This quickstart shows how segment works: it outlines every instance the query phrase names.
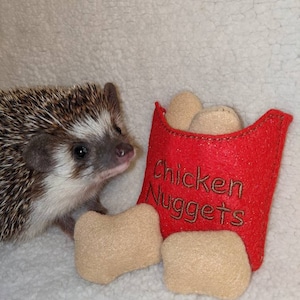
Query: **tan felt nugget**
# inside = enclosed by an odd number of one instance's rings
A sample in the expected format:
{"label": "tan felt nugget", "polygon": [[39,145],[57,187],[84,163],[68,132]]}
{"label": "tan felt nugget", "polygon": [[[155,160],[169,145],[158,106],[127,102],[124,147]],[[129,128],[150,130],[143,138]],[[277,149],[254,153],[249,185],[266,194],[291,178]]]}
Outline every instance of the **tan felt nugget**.
{"label": "tan felt nugget", "polygon": [[162,237],[160,231],[158,215],[152,206],[145,204],[140,204],[120,214],[115,216],[102,215],[92,211],[85,213],[76,223],[74,236],[75,242],[75,263],[77,271],[82,278],[95,283],[104,284],[109,283],[119,276],[127,272],[142,268],[158,263],[161,259],[160,251],[162,242]]}
{"label": "tan felt nugget", "polygon": [[193,93],[189,92],[182,92],[173,98],[169,105],[165,116],[167,121],[170,126],[176,129],[183,130],[188,130],[191,121],[195,114],[196,114],[202,109],[202,105],[198,97],[196,97]]}
{"label": "tan felt nugget", "polygon": [[239,117],[234,110],[228,107],[224,106],[220,106],[216,107],[206,108],[197,113],[194,117],[189,127],[188,131],[196,133],[209,134],[215,135],[218,134],[225,134],[237,131],[242,129],[242,123]]}
{"label": "tan felt nugget", "polygon": [[196,232],[181,232],[170,235],[164,242],[162,248],[162,257],[164,265],[164,280],[168,289],[176,293],[189,294],[193,293],[204,294],[224,299],[235,299],[241,295],[247,288],[251,277],[251,270],[244,244],[241,239],[236,233],[229,231],[198,231]]}

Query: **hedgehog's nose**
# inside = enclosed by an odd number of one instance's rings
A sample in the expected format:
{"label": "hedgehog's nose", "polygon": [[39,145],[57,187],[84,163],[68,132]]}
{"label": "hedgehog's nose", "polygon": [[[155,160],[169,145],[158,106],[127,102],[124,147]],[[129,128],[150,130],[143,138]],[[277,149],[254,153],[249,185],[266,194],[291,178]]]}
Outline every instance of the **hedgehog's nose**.
{"label": "hedgehog's nose", "polygon": [[129,158],[133,155],[134,151],[134,149],[132,145],[125,143],[121,143],[116,146],[115,152],[117,156],[117,157],[122,158],[126,156],[129,156]]}

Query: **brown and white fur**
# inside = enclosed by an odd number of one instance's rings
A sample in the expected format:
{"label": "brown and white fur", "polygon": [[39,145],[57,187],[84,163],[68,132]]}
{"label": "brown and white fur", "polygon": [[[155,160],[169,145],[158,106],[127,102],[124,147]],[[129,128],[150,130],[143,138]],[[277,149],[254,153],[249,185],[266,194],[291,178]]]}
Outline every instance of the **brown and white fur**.
{"label": "brown and white fur", "polygon": [[20,89],[8,91],[0,91],[0,145],[2,149],[0,156],[0,240],[29,239],[41,233],[50,225],[55,223],[61,226],[63,230],[72,236],[75,222],[71,215],[73,211],[85,203],[89,203],[89,207],[100,212],[106,211],[99,202],[99,193],[106,180],[126,170],[135,155],[135,150],[129,141],[123,125],[119,100],[115,86],[108,82],[102,91],[97,85],[89,84],[67,88],[52,88]]}

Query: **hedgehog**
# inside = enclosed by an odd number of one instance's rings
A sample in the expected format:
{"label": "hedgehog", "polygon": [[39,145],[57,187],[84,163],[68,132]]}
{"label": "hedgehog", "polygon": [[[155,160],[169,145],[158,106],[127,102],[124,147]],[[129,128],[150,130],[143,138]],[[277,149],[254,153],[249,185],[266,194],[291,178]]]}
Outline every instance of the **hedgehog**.
{"label": "hedgehog", "polygon": [[6,91],[0,91],[0,165],[0,241],[28,240],[44,232],[49,226],[54,224],[59,225],[68,235],[73,236],[75,221],[72,215],[76,209],[87,203],[88,208],[102,213],[106,211],[99,199],[99,194],[104,184],[108,179],[125,171],[129,166],[135,155],[135,148],[132,144],[124,126],[121,110],[121,105],[118,93],[114,84],[106,83],[103,89],[97,84],[88,83],[69,87],[41,87],[13,89]]}

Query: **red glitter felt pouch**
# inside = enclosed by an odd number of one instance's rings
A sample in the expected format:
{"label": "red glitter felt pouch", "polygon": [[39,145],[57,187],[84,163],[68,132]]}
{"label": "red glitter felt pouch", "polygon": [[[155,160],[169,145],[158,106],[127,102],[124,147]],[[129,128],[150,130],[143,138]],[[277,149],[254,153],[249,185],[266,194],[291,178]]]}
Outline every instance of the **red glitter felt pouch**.
{"label": "red glitter felt pouch", "polygon": [[197,134],[175,129],[169,126],[165,118],[165,109],[157,102],[154,112],[149,142],[147,161],[143,186],[137,203],[147,203],[155,207],[160,217],[161,232],[164,238],[175,232],[188,231],[226,230],[235,231],[244,242],[252,270],[256,270],[261,266],[264,255],[264,249],[269,213],[278,175],[287,130],[293,116],[277,110],[270,110],[252,125],[234,133],[219,135]]}

